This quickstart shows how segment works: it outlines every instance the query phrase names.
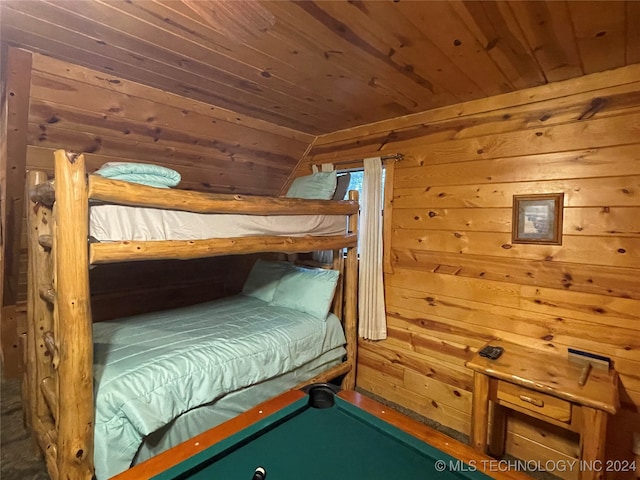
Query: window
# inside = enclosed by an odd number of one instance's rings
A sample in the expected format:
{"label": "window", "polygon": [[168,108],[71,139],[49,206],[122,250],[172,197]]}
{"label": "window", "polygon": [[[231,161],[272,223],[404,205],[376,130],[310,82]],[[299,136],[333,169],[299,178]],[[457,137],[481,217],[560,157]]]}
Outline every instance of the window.
{"label": "window", "polygon": [[[364,172],[363,168],[359,170],[354,170],[338,171],[338,175],[348,173],[350,173],[350,181],[344,199],[348,199],[348,193],[350,190],[354,190],[358,191],[360,200],[362,197],[362,193]],[[385,175],[386,171],[383,166],[382,173],[382,186],[381,184],[383,204],[384,206],[384,195]],[[358,244],[358,258],[360,255],[360,241]],[[384,209],[381,214],[384,215]]]}
{"label": "window", "polygon": [[[351,176],[349,185],[344,199],[348,199],[348,191],[353,190],[357,190],[361,199],[362,197],[362,186],[363,182],[364,170],[360,169],[361,170],[354,170],[338,171],[338,176],[342,175],[340,174],[350,173]],[[382,174],[382,194],[384,199],[384,191],[385,175],[386,171],[383,167]]]}
{"label": "window", "polygon": [[362,192],[364,171],[359,169],[358,171],[354,171],[350,172],[351,174],[350,182],[347,191],[354,190],[358,191],[360,197],[362,196]]}

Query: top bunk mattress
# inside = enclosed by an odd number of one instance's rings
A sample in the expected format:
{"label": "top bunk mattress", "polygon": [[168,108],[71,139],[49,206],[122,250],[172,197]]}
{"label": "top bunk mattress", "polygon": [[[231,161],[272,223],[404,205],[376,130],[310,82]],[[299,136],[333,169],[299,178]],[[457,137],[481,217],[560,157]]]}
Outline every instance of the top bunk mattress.
{"label": "top bunk mattress", "polygon": [[231,214],[204,214],[172,210],[104,204],[90,206],[90,236],[99,241],[143,241],[166,240],[196,240],[212,238],[224,238],[254,236],[323,236],[344,235],[347,225],[346,215],[276,215],[270,216]]}

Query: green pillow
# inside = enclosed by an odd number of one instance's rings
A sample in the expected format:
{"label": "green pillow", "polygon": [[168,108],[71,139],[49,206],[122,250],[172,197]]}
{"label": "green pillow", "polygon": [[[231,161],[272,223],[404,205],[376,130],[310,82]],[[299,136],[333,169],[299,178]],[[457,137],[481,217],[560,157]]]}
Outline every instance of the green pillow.
{"label": "green pillow", "polygon": [[338,271],[332,270],[305,268],[290,265],[288,270],[280,280],[270,305],[285,307],[309,314],[317,318],[325,320],[331,306],[339,275]]}
{"label": "green pillow", "polygon": [[307,176],[299,177],[294,180],[285,196],[289,198],[318,199],[327,200],[332,200],[337,184],[337,175],[335,171],[329,172],[317,172]]}
{"label": "green pillow", "polygon": [[241,292],[247,296],[251,296],[259,299],[267,303],[272,301],[278,284],[282,277],[289,268],[289,263],[285,262],[267,261],[258,259],[252,268]]}

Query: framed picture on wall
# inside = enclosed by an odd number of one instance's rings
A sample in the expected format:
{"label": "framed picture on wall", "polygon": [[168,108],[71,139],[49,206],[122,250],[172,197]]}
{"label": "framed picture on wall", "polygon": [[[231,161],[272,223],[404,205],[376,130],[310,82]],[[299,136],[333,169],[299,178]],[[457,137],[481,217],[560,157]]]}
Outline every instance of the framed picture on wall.
{"label": "framed picture on wall", "polygon": [[564,193],[558,194],[520,195],[514,195],[513,200],[512,243],[523,244],[539,244],[562,245],[563,204]]}

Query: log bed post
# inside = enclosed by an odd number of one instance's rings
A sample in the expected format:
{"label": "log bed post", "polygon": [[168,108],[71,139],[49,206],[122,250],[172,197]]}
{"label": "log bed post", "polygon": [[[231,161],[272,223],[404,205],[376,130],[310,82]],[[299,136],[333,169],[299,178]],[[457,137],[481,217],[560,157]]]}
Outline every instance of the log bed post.
{"label": "log bed post", "polygon": [[25,373],[23,389],[23,409],[26,415],[27,425],[32,430],[41,450],[44,454],[48,470],[52,479],[58,479],[57,461],[56,428],[55,422],[58,412],[48,404],[44,392],[45,387],[56,396],[57,380],[57,373],[43,339],[43,333],[55,331],[52,304],[41,297],[39,291],[43,285],[51,285],[53,281],[53,267],[50,247],[45,247],[40,240],[50,234],[53,221],[52,209],[33,198],[33,189],[38,185],[46,184],[47,176],[43,171],[29,171],[27,178],[26,206],[29,240],[28,253],[27,327],[26,332]]}
{"label": "log bed post", "polygon": [[60,357],[59,374],[59,397],[57,406],[60,410],[58,429],[58,460],[59,478],[66,480],[90,480],[93,476],[93,439],[94,409],[92,369],[93,365],[93,348],[89,285],[88,237],[89,208],[84,156],[68,154],[59,149],[55,154],[56,202],[54,208],[55,224],[53,246],[55,253],[55,280],[56,299],[54,312],[57,328],[57,339]]}
{"label": "log bed post", "polygon": [[[351,364],[351,368],[344,378],[341,386],[345,389],[351,390],[355,388],[356,378],[357,344],[358,346],[357,323],[357,295],[358,269],[357,246],[347,248],[346,263],[346,269],[344,292],[345,297],[344,320],[344,327],[347,344],[347,362]],[[348,232],[358,235],[358,211],[356,213],[349,215]],[[358,201],[358,191],[349,191],[349,200]]]}
{"label": "log bed post", "polygon": [[37,315],[36,311],[39,303],[38,286],[44,273],[40,271],[39,251],[37,241],[41,221],[39,217],[40,209],[39,205],[31,201],[30,192],[31,188],[47,180],[46,173],[38,171],[29,171],[27,177],[27,206],[26,211],[27,215],[29,240],[28,253],[27,304],[26,360],[23,383],[23,408],[27,427],[34,429],[34,419],[39,418],[37,405],[39,396],[37,391],[38,381],[38,364],[37,344],[38,338]]}

